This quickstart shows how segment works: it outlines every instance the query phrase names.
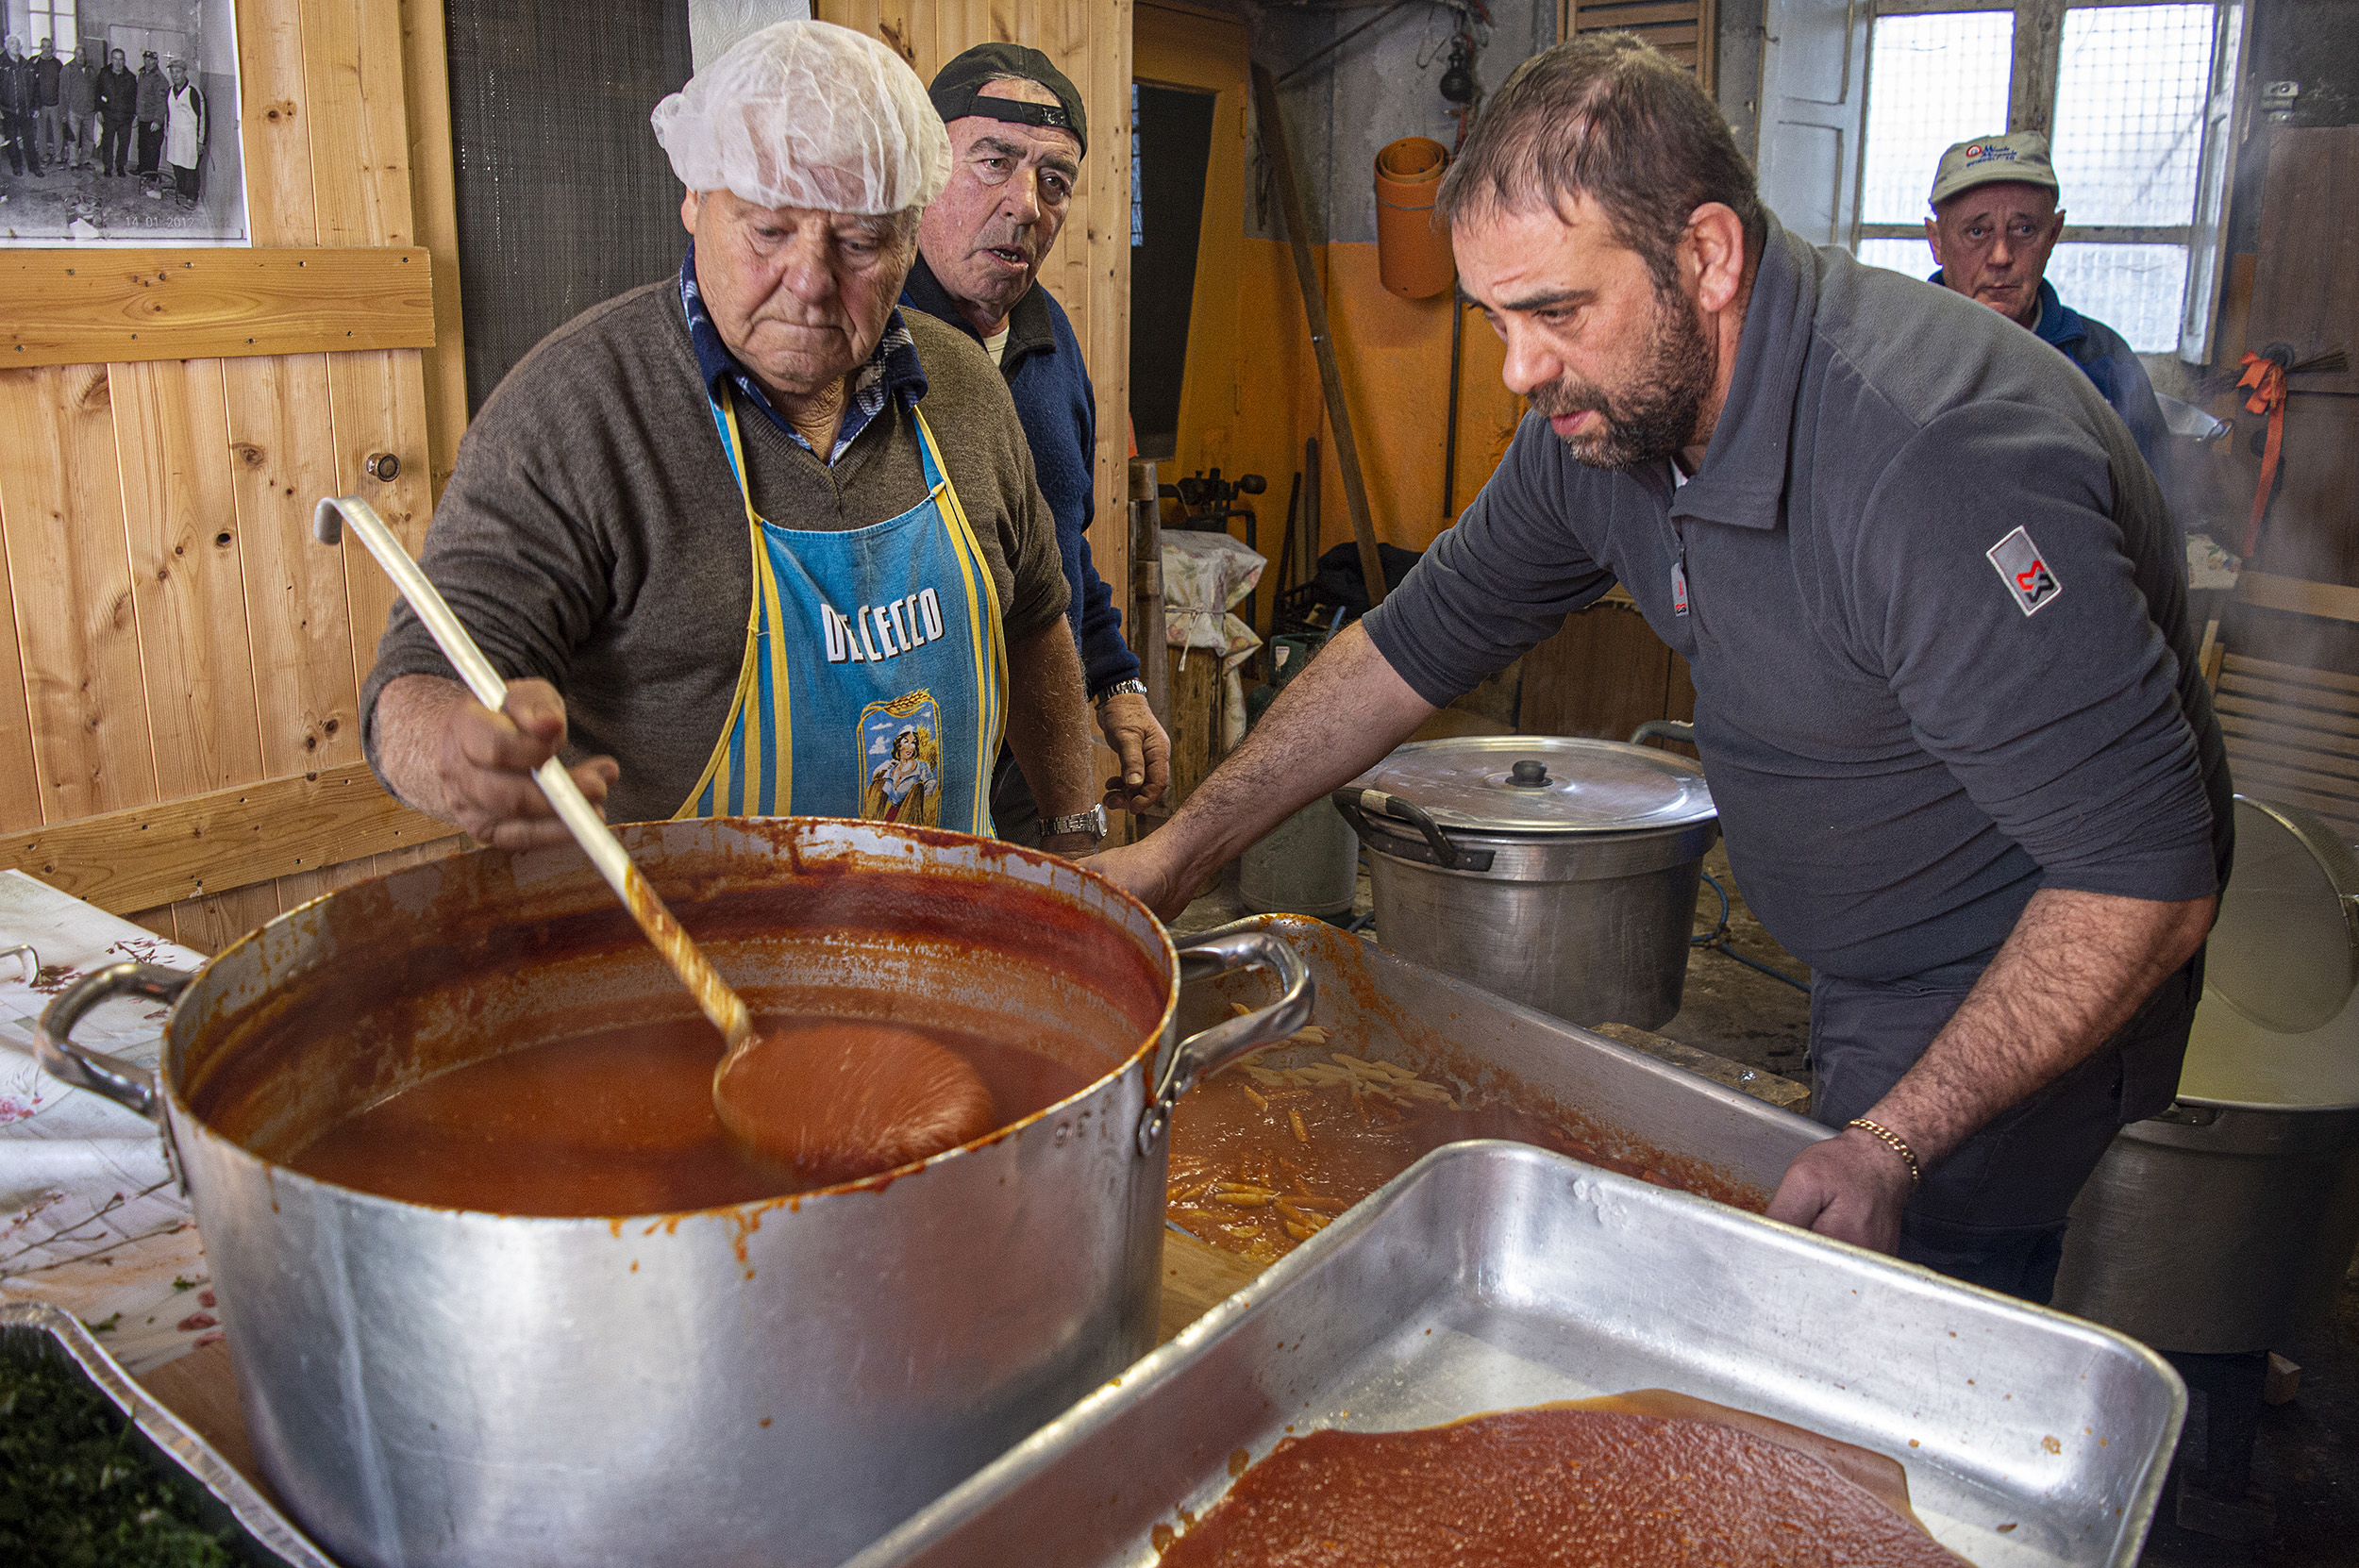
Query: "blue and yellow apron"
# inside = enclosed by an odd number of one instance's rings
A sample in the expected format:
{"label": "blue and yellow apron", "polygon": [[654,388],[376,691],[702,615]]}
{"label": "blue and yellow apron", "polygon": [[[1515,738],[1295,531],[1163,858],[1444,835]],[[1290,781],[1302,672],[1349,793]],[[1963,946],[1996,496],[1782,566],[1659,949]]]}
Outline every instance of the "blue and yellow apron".
{"label": "blue and yellow apron", "polygon": [[929,494],[908,512],[867,527],[840,532],[786,529],[761,518],[751,499],[733,396],[725,389],[712,412],[745,503],[751,542],[754,592],[738,686],[727,724],[700,779],[675,817],[787,814],[858,817],[992,834],[988,781],[1001,741],[1007,675],[1002,610],[988,565],[948,478],[923,414],[913,409]]}

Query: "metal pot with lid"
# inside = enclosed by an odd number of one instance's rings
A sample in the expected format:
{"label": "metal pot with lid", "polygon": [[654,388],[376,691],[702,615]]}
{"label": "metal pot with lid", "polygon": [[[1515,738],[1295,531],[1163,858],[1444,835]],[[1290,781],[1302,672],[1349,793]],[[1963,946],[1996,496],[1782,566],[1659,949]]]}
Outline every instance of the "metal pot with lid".
{"label": "metal pot with lid", "polygon": [[2308,811],[2239,794],[2234,800],[2235,862],[2207,946],[2204,981],[2174,1103],[2162,1115],[2123,1127],[2073,1207],[2053,1304],[2172,1351],[2219,1355],[2276,1348],[2317,1321],[2331,1304],[2359,1237],[2359,861],[2332,827]]}
{"label": "metal pot with lid", "polygon": [[1511,735],[1464,737],[1408,743],[1332,796],[1368,849],[1377,928],[1386,947],[1402,956],[1580,1025],[1617,1022],[1653,1029],[1679,1011],[1702,858],[1717,838],[1716,812],[1700,767],[1681,757],[1641,745],[1590,739]]}
{"label": "metal pot with lid", "polygon": [[[281,915],[190,975],[131,963],[92,973],[43,1016],[43,1066],[158,1121],[202,1228],[254,1448],[278,1495],[339,1560],[351,1564],[837,1563],[1142,1355],[1154,1342],[1171,1102],[1206,1072],[1309,1021],[1313,991],[1300,956],[1266,932],[1218,933],[1180,951],[1144,906],[1071,862],[968,835],[864,822],[787,818],[682,821],[618,829],[643,872],[757,1012],[927,1021],[1049,1053],[1075,1088],[962,1147],[858,1183],[704,1209],[555,1216],[400,1200],[304,1174],[294,1164],[321,1133],[440,1074],[606,1027],[693,1018],[693,1005],[577,850],[473,851],[338,891]],[[74,1023],[109,994],[168,1000],[164,1059],[155,1075],[72,1044]],[[1175,1022],[1180,979],[1258,963],[1279,976],[1277,1003],[1180,1040]]]}

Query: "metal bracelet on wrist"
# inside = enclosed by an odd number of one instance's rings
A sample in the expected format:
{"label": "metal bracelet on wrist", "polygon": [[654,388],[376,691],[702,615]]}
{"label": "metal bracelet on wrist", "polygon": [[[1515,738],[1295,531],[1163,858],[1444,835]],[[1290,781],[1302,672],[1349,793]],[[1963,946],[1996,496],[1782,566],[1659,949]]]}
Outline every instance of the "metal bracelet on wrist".
{"label": "metal bracelet on wrist", "polygon": [[1847,1127],[1855,1127],[1866,1132],[1885,1144],[1904,1161],[1910,1176],[1912,1191],[1921,1187],[1921,1170],[1917,1157],[1904,1139],[1880,1124],[1865,1118],[1854,1118],[1846,1124]]}
{"label": "metal bracelet on wrist", "polygon": [[1094,805],[1083,812],[1048,818],[1042,821],[1041,829],[1044,838],[1071,834],[1087,834],[1096,842],[1102,842],[1108,833],[1108,818],[1103,803]]}
{"label": "metal bracelet on wrist", "polygon": [[1143,679],[1133,677],[1112,683],[1092,695],[1090,699],[1093,706],[1101,707],[1112,697],[1122,694],[1146,694],[1146,686]]}

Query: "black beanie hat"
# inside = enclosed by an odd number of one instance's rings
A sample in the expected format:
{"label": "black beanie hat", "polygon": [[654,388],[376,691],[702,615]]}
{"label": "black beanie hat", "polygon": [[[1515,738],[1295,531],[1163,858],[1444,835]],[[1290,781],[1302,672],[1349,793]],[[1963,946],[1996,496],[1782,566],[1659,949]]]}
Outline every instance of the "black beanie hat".
{"label": "black beanie hat", "polygon": [[[991,42],[970,48],[945,64],[931,83],[929,97],[945,123],[976,114],[1012,123],[1071,130],[1086,154],[1088,142],[1083,103],[1072,82],[1042,52],[1011,42]],[[1048,89],[1059,101],[1054,107],[981,93],[990,82],[1010,77],[1027,79]]]}

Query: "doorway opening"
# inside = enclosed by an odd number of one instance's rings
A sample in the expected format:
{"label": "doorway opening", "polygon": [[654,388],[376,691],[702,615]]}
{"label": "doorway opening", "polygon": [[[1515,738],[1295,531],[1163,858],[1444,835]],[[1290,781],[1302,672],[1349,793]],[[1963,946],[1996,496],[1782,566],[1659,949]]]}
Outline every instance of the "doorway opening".
{"label": "doorway opening", "polygon": [[1131,302],[1129,321],[1129,409],[1141,458],[1164,460],[1175,457],[1215,102],[1213,92],[1134,81],[1132,104]]}

